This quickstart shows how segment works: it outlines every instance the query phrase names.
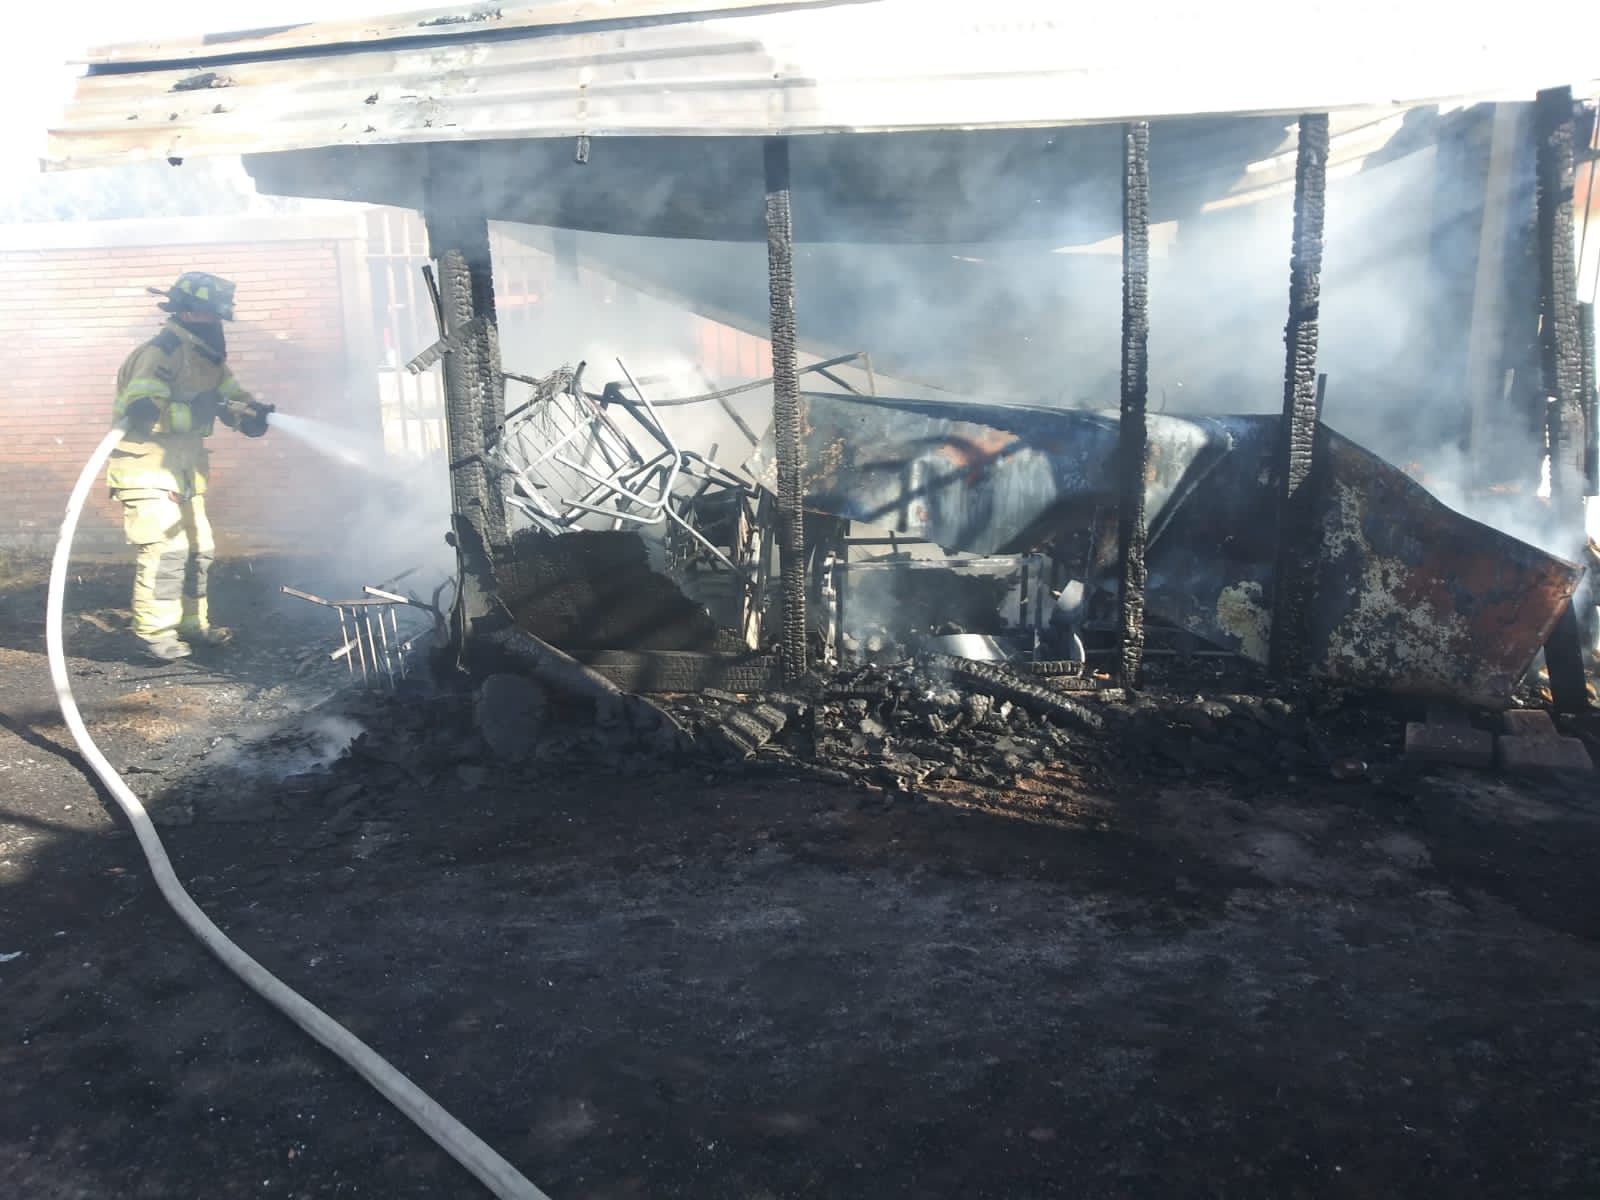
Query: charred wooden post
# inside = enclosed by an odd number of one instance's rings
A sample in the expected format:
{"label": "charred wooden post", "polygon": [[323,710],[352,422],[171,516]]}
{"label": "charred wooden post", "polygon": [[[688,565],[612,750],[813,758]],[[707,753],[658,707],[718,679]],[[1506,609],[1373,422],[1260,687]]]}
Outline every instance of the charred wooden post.
{"label": "charred wooden post", "polygon": [[1563,610],[1544,645],[1544,654],[1552,705],[1557,711],[1571,713],[1583,712],[1588,709],[1585,666],[1581,627],[1573,604],[1569,602]]}
{"label": "charred wooden post", "polygon": [[781,588],[783,612],[781,648],[786,678],[793,680],[805,674],[808,668],[804,518],[804,486],[800,431],[801,409],[799,393],[793,267],[793,240],[788,143],[784,138],[768,138],[764,144],[770,315],[774,400],[774,423]]}
{"label": "charred wooden post", "polygon": [[1327,114],[1306,114],[1300,117],[1296,169],[1289,314],[1285,332],[1286,366],[1280,449],[1277,467],[1280,500],[1269,662],[1274,673],[1283,678],[1300,673],[1305,667],[1308,616],[1318,554],[1319,532],[1315,523],[1318,435],[1322,394],[1316,371],[1321,270],[1324,236],[1326,170],[1329,147],[1329,124]]}
{"label": "charred wooden post", "polygon": [[1149,172],[1148,167],[1149,129],[1147,122],[1132,122],[1124,127],[1123,228],[1123,290],[1121,362],[1121,407],[1118,450],[1118,547],[1120,571],[1118,593],[1120,676],[1125,687],[1139,686],[1144,646],[1145,595],[1147,580],[1146,558],[1145,483],[1148,455],[1146,411],[1148,391]]}
{"label": "charred wooden post", "polygon": [[1581,358],[1577,313],[1577,277],[1573,226],[1574,166],[1574,111],[1570,87],[1540,91],[1536,102],[1537,142],[1537,195],[1541,290],[1541,352],[1545,395],[1546,437],[1550,463],[1550,494],[1560,520],[1572,511],[1583,485],[1583,440],[1581,390]]}
{"label": "charred wooden post", "polygon": [[[1584,411],[1581,395],[1583,370],[1577,306],[1577,281],[1573,218],[1575,177],[1574,154],[1574,109],[1570,87],[1540,91],[1536,101],[1537,157],[1537,202],[1541,294],[1541,360],[1545,399],[1545,433],[1550,472],[1550,499],[1559,529],[1581,529],[1577,510],[1586,480]],[[1560,711],[1579,711],[1587,707],[1583,660],[1576,616],[1569,605],[1544,647],[1553,705]]]}
{"label": "charred wooden post", "polygon": [[474,523],[497,558],[509,542],[502,476],[491,470],[487,455],[503,419],[504,403],[488,225],[484,212],[476,146],[445,144],[430,147],[425,217],[431,253],[438,263],[440,296],[447,338],[468,333],[443,360],[446,429],[453,509]]}
{"label": "charred wooden post", "polygon": [[1584,495],[1589,497],[1600,496],[1600,395],[1597,391],[1596,371],[1595,310],[1592,303],[1579,303],[1577,307],[1581,365],[1580,376],[1580,399],[1584,430],[1583,447]]}

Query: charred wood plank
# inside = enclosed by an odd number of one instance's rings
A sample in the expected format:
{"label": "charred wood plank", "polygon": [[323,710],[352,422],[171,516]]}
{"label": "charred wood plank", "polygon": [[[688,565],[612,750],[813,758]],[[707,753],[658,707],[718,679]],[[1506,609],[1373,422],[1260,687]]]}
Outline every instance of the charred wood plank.
{"label": "charred wood plank", "polygon": [[768,138],[764,143],[771,348],[773,367],[773,404],[781,590],[783,612],[781,646],[786,678],[794,681],[808,670],[804,520],[804,486],[800,437],[801,407],[798,380],[789,149],[785,138]]}
{"label": "charred wood plank", "polygon": [[719,757],[735,760],[747,759],[753,756],[786,726],[789,713],[776,705],[763,701],[735,708],[719,719],[706,734],[706,747]]}
{"label": "charred wood plank", "polygon": [[432,366],[445,356],[458,350],[464,342],[477,334],[482,318],[474,318],[473,322],[453,336],[442,338],[410,360],[405,366],[407,372],[414,375],[419,374]]}
{"label": "charred wood plank", "polygon": [[1278,463],[1279,505],[1269,659],[1272,670],[1281,677],[1297,675],[1306,670],[1308,625],[1320,539],[1315,519],[1319,472],[1316,452],[1324,383],[1316,377],[1329,127],[1327,114],[1304,114],[1299,121],[1288,320],[1285,327],[1286,361],[1281,438]]}
{"label": "charred wood plank", "polygon": [[1024,708],[1032,715],[1059,725],[1068,725],[1093,733],[1104,728],[1104,718],[1088,706],[1071,699],[1054,689],[1040,685],[1024,678],[1007,668],[942,654],[925,654],[919,659],[927,668],[945,674],[959,687],[993,696]]}
{"label": "charred wood plank", "polygon": [[1148,452],[1146,415],[1148,392],[1149,173],[1148,168],[1149,130],[1147,122],[1131,122],[1124,129],[1121,385],[1121,414],[1118,449],[1118,623],[1120,674],[1125,687],[1139,686],[1144,639],[1145,594],[1147,585],[1145,492]]}

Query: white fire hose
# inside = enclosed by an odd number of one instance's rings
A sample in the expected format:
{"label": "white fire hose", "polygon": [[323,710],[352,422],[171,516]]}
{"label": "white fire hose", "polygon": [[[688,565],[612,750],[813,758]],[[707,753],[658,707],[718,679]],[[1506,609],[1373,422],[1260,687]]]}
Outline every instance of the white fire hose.
{"label": "white fire hose", "polygon": [[86,497],[124,431],[117,427],[102,440],[80,475],[69,500],[54,555],[48,590],[46,641],[52,681],[65,722],[83,756],[117,802],[133,828],[161,894],[185,925],[237,977],[360,1075],[497,1196],[510,1200],[549,1200],[548,1196],[372,1049],[260,965],[231,940],[202,912],[177,879],[168,855],[141,801],[113,768],[88,733],[70,688],[63,647],[63,600],[73,538]]}

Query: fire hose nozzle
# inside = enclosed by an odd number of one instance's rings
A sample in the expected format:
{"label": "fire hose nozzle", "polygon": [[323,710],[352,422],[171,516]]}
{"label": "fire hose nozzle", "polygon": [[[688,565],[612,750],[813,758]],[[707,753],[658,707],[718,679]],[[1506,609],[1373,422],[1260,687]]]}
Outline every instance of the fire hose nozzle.
{"label": "fire hose nozzle", "polygon": [[236,417],[259,417],[263,419],[276,412],[276,408],[274,404],[253,400],[231,400],[224,403],[227,410]]}

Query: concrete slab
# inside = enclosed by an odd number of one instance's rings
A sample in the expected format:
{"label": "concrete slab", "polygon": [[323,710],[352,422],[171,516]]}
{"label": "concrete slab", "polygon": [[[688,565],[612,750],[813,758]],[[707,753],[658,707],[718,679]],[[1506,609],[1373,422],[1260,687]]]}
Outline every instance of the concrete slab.
{"label": "concrete slab", "polygon": [[1518,737],[1554,739],[1560,736],[1549,713],[1543,709],[1510,709],[1503,714],[1503,732],[1505,736]]}
{"label": "concrete slab", "polygon": [[1492,734],[1463,725],[1445,725],[1411,722],[1406,727],[1405,752],[1407,760],[1422,763],[1434,763],[1486,768],[1492,764],[1494,757],[1494,738]]}
{"label": "concrete slab", "polygon": [[1519,736],[1513,737],[1503,736],[1498,739],[1498,752],[1501,769],[1509,772],[1520,773],[1553,770],[1594,771],[1594,765],[1587,749],[1579,739],[1569,737]]}

